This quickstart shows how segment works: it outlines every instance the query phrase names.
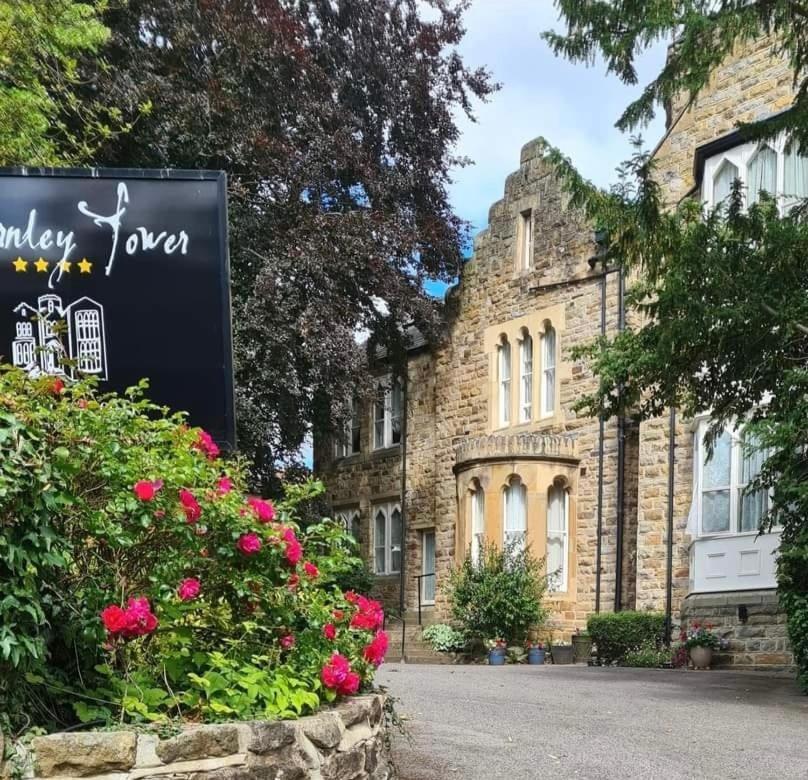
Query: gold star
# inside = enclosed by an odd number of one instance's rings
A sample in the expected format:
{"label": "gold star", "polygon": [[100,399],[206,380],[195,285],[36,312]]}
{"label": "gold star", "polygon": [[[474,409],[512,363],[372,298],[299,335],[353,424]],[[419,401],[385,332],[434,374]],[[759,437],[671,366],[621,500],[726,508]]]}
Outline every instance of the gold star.
{"label": "gold star", "polygon": [[24,272],[27,270],[28,262],[24,260],[19,256],[13,263],[16,272]]}
{"label": "gold star", "polygon": [[43,273],[47,271],[49,262],[40,257],[34,264],[38,273]]}
{"label": "gold star", "polygon": [[63,261],[59,261],[58,265],[61,271],[69,273],[71,268],[72,263],[66,260],[61,260]]}
{"label": "gold star", "polygon": [[90,274],[93,264],[84,258],[77,264],[80,270],[80,273],[84,274],[85,273]]}

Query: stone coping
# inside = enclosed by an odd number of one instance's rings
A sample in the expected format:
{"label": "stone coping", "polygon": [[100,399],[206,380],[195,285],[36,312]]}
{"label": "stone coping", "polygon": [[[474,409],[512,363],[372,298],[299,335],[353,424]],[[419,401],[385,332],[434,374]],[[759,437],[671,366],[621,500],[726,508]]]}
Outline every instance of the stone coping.
{"label": "stone coping", "polygon": [[569,435],[556,435],[524,432],[526,433],[492,434],[466,438],[455,446],[456,469],[465,465],[482,461],[520,459],[538,459],[578,461],[575,436]]}
{"label": "stone coping", "polygon": [[[155,733],[133,731],[65,732],[33,738],[30,752],[17,745],[17,768],[23,766],[23,777],[31,779],[66,780],[89,777],[93,780],[330,780],[388,780],[394,776],[388,753],[384,714],[384,699],[380,694],[349,698],[337,706],[294,721],[258,721],[186,726],[176,735],[163,739]],[[12,776],[11,761],[0,767],[0,779]]]}

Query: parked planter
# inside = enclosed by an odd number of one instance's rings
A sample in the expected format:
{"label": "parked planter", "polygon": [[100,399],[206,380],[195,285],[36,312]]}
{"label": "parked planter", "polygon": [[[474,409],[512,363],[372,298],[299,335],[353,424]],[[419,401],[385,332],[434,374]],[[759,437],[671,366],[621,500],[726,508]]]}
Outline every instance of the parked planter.
{"label": "parked planter", "polygon": [[577,634],[573,636],[574,659],[576,663],[588,662],[590,660],[592,649],[592,638],[587,634]]}
{"label": "parked planter", "polygon": [[553,664],[572,664],[574,661],[574,647],[570,644],[555,644],[551,646],[551,652]]}
{"label": "parked planter", "polygon": [[506,647],[494,647],[489,650],[488,657],[488,661],[489,665],[505,665],[506,659]]}
{"label": "parked planter", "polygon": [[527,656],[529,666],[530,665],[543,665],[545,662],[546,652],[544,648],[529,648]]}
{"label": "parked planter", "polygon": [[690,648],[689,653],[694,669],[709,669],[711,665],[713,652],[712,648],[699,646]]}

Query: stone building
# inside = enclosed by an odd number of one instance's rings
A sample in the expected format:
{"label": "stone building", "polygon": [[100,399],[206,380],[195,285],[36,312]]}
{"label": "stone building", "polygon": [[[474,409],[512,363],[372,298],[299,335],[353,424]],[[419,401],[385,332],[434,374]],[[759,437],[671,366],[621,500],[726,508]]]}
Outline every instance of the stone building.
{"label": "stone building", "polygon": [[[674,413],[637,426],[624,419],[601,421],[576,415],[574,403],[597,385],[587,362],[573,359],[574,348],[625,326],[621,274],[602,265],[593,228],[569,204],[537,141],[522,147],[519,168],[506,178],[503,198],[490,207],[488,227],[478,234],[458,284],[447,294],[447,330],[438,344],[413,338],[404,382],[379,365],[374,402],[357,406],[343,441],[317,440],[314,466],[326,482],[334,511],[354,533],[376,574],[377,590],[389,608],[411,612],[419,605],[439,616],[447,614],[441,584],[458,560],[477,551],[481,540],[526,544],[547,563],[552,630],[557,638],[584,626],[592,612],[637,608],[667,612],[673,631],[698,619],[713,622],[730,643],[718,660],[737,667],[786,666],[792,662],[775,590],[774,567],[779,534],[757,535],[757,522],[766,505],[766,495],[744,495],[743,487],[754,475],[760,459],[743,457],[743,427],[726,431],[709,463],[700,441],[707,419],[684,420]],[[762,40],[727,60],[695,103],[677,102],[669,106],[667,128],[654,153],[666,197],[672,205],[687,196],[718,204],[737,176],[752,200],[761,189],[777,193],[786,205],[789,197],[808,197],[808,162],[782,139],[764,146],[743,143],[734,129],[739,121],[759,119],[787,108],[793,97],[789,64],[772,57],[770,44]]]}

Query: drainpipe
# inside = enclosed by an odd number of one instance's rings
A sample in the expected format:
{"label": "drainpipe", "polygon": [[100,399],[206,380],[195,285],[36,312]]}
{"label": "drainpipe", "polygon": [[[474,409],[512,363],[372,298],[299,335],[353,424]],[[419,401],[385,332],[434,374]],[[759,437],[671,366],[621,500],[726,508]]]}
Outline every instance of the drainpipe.
{"label": "drainpipe", "polygon": [[[602,413],[599,417],[598,462],[598,485],[596,555],[595,606],[595,612],[600,613],[601,595],[601,577],[603,506],[604,474],[604,445],[605,423]],[[600,329],[601,337],[605,337],[606,332],[607,276],[605,272],[601,278],[601,296]]]}
{"label": "drainpipe", "polygon": [[[407,512],[406,501],[407,459],[408,375],[409,366],[405,356],[405,367],[402,379],[401,445],[401,518],[402,526],[399,605],[401,618],[404,626],[406,568]],[[402,655],[403,651],[404,635],[402,631]]]}
{"label": "drainpipe", "polygon": [[[614,611],[619,612],[622,607],[623,539],[625,502],[624,495],[625,451],[624,443],[625,433],[625,417],[620,413],[617,422],[617,438],[618,450],[616,542],[615,579]],[[624,307],[625,289],[625,279],[624,272],[621,266],[619,271],[618,282],[618,331],[623,332],[625,328],[625,311]]]}
{"label": "drainpipe", "polygon": [[674,490],[675,442],[676,411],[673,405],[670,409],[669,424],[668,473],[667,518],[667,551],[666,574],[666,617],[665,621],[666,643],[670,647],[672,636],[672,576],[673,554],[673,532],[674,522],[673,518],[674,502],[673,496]]}

